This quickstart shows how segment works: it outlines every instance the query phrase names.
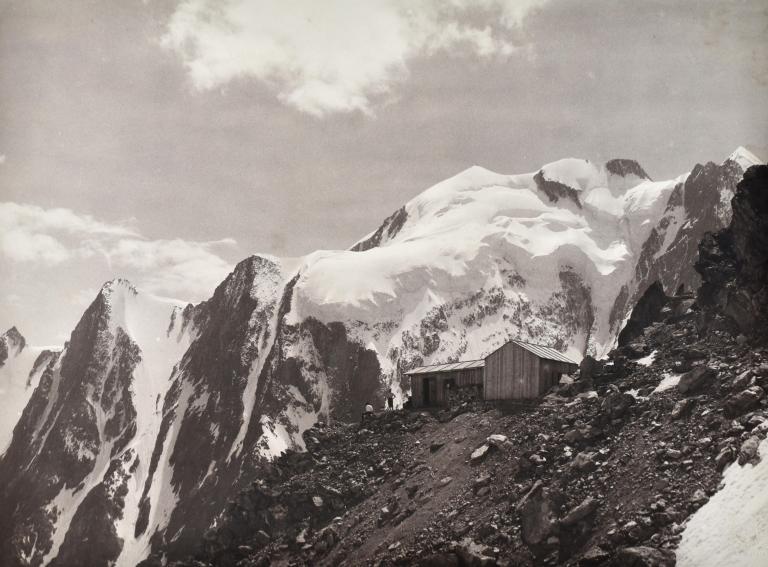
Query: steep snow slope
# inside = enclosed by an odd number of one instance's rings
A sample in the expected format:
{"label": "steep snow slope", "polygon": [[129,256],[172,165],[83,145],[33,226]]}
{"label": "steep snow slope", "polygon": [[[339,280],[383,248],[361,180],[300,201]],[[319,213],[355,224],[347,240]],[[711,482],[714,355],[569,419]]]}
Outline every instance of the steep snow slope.
{"label": "steep snow slope", "polygon": [[[668,181],[651,182],[639,165],[626,159],[601,166],[585,160],[567,159],[545,166],[536,174],[500,175],[476,166],[423,192],[386,221],[382,228],[347,251],[319,252],[309,256],[300,271],[291,321],[312,317],[324,322],[343,321],[360,343],[375,349],[386,373],[395,380],[398,366],[484,356],[511,336],[557,346],[578,361],[587,351],[600,355],[610,350],[627,305],[621,306],[619,318],[611,307],[625,286],[642,287],[643,281],[635,282],[637,265],[645,244],[668,208],[670,197],[685,183],[687,174]],[[667,230],[673,238],[680,226]],[[676,213],[685,218],[684,208]]]}
{"label": "steep snow slope", "polygon": [[0,457],[4,453],[10,443],[14,428],[40,379],[42,373],[53,358],[57,356],[58,350],[52,348],[29,346],[16,328],[13,327],[0,336],[0,398],[3,407],[0,413]]}
{"label": "steep snow slope", "polygon": [[744,567],[760,567],[766,564],[768,556],[768,480],[768,440],[763,440],[759,448],[760,462],[755,465],[749,464],[742,466],[737,463],[731,464],[724,474],[724,488],[719,491],[699,510],[693,515],[687,524],[677,554],[677,566],[682,567],[718,567],[724,565],[738,565]]}
{"label": "steep snow slope", "polygon": [[751,166],[765,163],[765,160],[760,159],[754,152],[743,146],[739,146],[729,157],[728,159],[736,163],[745,171]]}

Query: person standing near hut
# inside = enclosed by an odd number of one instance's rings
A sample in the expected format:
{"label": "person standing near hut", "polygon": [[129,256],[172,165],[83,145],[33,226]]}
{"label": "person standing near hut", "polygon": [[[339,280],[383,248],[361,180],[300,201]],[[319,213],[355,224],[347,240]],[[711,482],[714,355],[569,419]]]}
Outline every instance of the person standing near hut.
{"label": "person standing near hut", "polygon": [[372,415],[373,417],[374,409],[370,402],[366,402],[362,416],[362,420],[361,418],[362,423],[365,423]]}

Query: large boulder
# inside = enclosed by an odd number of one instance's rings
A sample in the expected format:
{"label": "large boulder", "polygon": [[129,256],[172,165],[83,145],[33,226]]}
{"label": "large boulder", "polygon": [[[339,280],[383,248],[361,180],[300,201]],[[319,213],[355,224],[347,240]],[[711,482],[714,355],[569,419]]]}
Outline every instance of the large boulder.
{"label": "large boulder", "polygon": [[738,460],[739,465],[744,465],[748,463],[755,464],[760,460],[759,453],[760,438],[754,434],[746,440],[741,446],[739,451]]}
{"label": "large boulder", "polygon": [[691,370],[682,375],[678,384],[679,391],[684,394],[693,394],[703,389],[712,382],[717,375],[716,371],[706,366],[696,366]]}
{"label": "large boulder", "polygon": [[753,386],[728,397],[725,402],[725,412],[728,417],[732,418],[737,417],[745,413],[758,407],[765,394],[764,390],[759,386]]}
{"label": "large boulder", "polygon": [[530,546],[536,546],[544,543],[552,531],[553,525],[553,506],[548,492],[541,482],[537,481],[531,489],[516,506],[520,515],[523,541]]}
{"label": "large boulder", "polygon": [[576,455],[571,464],[572,468],[580,472],[591,472],[597,469],[597,465],[596,459],[597,453],[595,452],[589,452],[583,451]]}
{"label": "large boulder", "polygon": [[472,452],[470,456],[470,462],[473,464],[477,464],[483,461],[486,457],[490,448],[490,444],[483,444]]}
{"label": "large boulder", "polygon": [[620,419],[626,414],[631,406],[635,404],[635,399],[631,394],[619,392],[613,392],[604,399],[601,405],[601,414],[605,421],[606,420]]}
{"label": "large boulder", "polygon": [[565,441],[573,444],[582,441],[587,441],[592,440],[598,437],[603,433],[601,429],[592,425],[585,424],[576,424],[573,429],[566,432],[564,436]]}
{"label": "large boulder", "polygon": [[591,497],[588,497],[580,504],[574,508],[564,517],[560,521],[561,524],[565,526],[571,526],[583,520],[595,512],[598,508],[600,504],[597,500]]}

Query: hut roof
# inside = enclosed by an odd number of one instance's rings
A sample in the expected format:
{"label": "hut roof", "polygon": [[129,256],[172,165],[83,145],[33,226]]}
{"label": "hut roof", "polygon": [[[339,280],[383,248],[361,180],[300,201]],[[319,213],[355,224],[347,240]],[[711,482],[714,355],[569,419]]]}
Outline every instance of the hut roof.
{"label": "hut roof", "polygon": [[[475,368],[481,368],[485,366],[485,359],[480,360],[460,361],[460,362],[421,366],[410,370],[404,373],[406,375],[412,375],[449,372]],[[543,359],[556,361],[576,365],[577,363],[551,347],[528,343],[513,339],[504,344],[513,343],[520,347],[525,349]]]}
{"label": "hut roof", "polygon": [[534,354],[540,358],[550,360],[576,365],[577,363],[565,356],[563,354],[551,347],[523,342],[518,340],[513,339],[508,342],[513,343],[520,347],[525,349]]}
{"label": "hut roof", "polygon": [[432,365],[418,367],[404,373],[407,375],[411,375],[433,373],[449,372],[475,368],[481,368],[485,366],[485,360],[471,360],[452,363]]}

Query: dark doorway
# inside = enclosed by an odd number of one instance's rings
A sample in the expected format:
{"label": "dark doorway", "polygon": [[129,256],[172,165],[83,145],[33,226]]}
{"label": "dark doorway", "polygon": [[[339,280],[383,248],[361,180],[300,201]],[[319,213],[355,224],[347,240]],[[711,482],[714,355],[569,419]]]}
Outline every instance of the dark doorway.
{"label": "dark doorway", "polygon": [[431,405],[430,388],[430,378],[423,378],[422,385],[422,394],[423,406],[427,406]]}

